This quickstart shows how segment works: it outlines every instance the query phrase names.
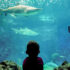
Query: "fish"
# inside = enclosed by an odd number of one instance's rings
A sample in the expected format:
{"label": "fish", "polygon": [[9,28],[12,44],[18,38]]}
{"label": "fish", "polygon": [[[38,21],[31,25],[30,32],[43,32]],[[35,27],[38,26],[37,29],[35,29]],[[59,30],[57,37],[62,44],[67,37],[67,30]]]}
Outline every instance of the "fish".
{"label": "fish", "polygon": [[36,36],[40,34],[28,28],[23,28],[25,29],[21,28],[19,29],[13,28],[11,29],[17,34],[29,36]]}
{"label": "fish", "polygon": [[37,14],[40,10],[41,11],[42,8],[38,8],[30,6],[24,5],[15,5],[17,6],[10,7],[6,9],[0,9],[0,15],[5,14],[6,17],[8,15],[6,14],[19,15],[24,15],[25,16]]}

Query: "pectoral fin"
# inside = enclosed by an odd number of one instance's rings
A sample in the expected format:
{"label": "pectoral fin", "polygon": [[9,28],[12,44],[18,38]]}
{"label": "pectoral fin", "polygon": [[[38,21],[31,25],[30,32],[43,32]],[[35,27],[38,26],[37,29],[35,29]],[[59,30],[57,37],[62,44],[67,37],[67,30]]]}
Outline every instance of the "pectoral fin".
{"label": "pectoral fin", "polygon": [[5,16],[7,16],[7,13],[5,13]]}
{"label": "pectoral fin", "polygon": [[27,13],[28,10],[26,9],[24,9],[24,13]]}
{"label": "pectoral fin", "polygon": [[14,14],[10,14],[10,16],[11,16],[15,18],[16,18],[16,15]]}

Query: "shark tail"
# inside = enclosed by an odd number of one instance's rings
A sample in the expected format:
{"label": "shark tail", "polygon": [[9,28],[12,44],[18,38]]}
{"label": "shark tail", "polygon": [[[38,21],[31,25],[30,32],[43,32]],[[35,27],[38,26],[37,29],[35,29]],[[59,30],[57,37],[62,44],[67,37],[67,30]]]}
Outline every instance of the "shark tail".
{"label": "shark tail", "polygon": [[0,9],[0,15],[4,15],[7,16],[7,13],[5,13],[5,9]]}
{"label": "shark tail", "polygon": [[4,10],[2,9],[0,9],[0,12]]}
{"label": "shark tail", "polygon": [[0,15],[2,15],[3,9],[0,9]]}

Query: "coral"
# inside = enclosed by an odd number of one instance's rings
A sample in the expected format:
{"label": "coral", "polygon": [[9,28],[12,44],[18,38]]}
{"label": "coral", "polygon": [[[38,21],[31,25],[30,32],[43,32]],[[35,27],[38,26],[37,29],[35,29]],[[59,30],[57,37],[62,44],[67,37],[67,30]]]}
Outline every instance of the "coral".
{"label": "coral", "polygon": [[11,61],[4,61],[0,63],[0,70],[21,70],[21,68],[15,63]]}

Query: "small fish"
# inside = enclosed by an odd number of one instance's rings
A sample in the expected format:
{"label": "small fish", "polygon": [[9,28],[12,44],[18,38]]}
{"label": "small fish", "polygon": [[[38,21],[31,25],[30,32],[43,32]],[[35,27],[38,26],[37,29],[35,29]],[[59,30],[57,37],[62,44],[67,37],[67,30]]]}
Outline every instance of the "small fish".
{"label": "small fish", "polygon": [[6,8],[8,9],[0,9],[0,14],[2,14],[0,15],[5,14],[6,17],[7,15],[7,14],[20,15],[28,16],[29,15],[37,14],[41,9],[42,8],[31,7],[33,6],[20,5],[15,5],[17,6]]}

